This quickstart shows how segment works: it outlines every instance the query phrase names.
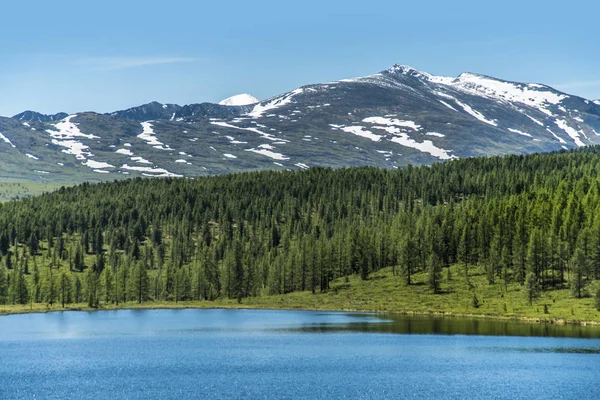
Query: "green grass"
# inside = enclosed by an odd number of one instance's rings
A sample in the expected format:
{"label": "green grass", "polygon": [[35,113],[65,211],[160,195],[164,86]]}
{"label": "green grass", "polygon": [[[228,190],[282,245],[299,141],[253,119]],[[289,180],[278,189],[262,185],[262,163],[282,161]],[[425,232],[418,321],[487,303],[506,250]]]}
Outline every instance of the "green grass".
{"label": "green grass", "polygon": [[[595,299],[591,297],[576,299],[571,297],[569,290],[565,289],[546,291],[530,307],[523,288],[518,284],[510,284],[506,293],[501,284],[489,285],[484,275],[480,273],[472,274],[470,280],[472,288],[468,286],[458,267],[454,266],[452,270],[454,278],[450,281],[445,280],[442,284],[443,294],[433,294],[426,284],[426,273],[414,275],[413,284],[408,286],[403,283],[402,277],[392,275],[391,269],[385,269],[371,275],[369,280],[363,281],[357,276],[334,281],[329,291],[324,293],[298,292],[284,295],[247,298],[240,303],[230,299],[219,299],[213,302],[206,301],[194,302],[171,302],[123,303],[119,305],[101,303],[98,309],[135,308],[239,308],[367,311],[410,314],[440,314],[444,315],[525,320],[535,322],[580,323],[600,323],[600,313],[595,307]],[[58,303],[53,306],[35,304],[31,306],[0,306],[0,314],[57,311],[62,309]],[[86,304],[67,305],[67,310],[91,310]],[[475,309],[472,304],[473,294],[479,299],[480,307]],[[599,282],[588,284],[588,291],[593,294]],[[544,313],[544,304],[548,305],[548,314]]]}
{"label": "green grass", "polygon": [[[510,284],[506,293],[501,284],[489,285],[485,276],[479,273],[470,276],[471,290],[456,266],[452,270],[454,278],[450,281],[444,280],[442,284],[442,294],[433,294],[426,283],[427,276],[423,273],[413,276],[413,285],[406,286],[401,276],[393,276],[390,268],[371,275],[369,280],[363,281],[357,276],[351,277],[347,282],[343,279],[334,282],[329,292],[313,295],[309,292],[293,293],[281,296],[262,297],[243,300],[248,305],[270,308],[288,308],[367,311],[401,313],[457,315],[522,319],[536,321],[577,322],[600,322],[600,312],[595,307],[595,299],[591,297],[579,299],[572,298],[568,289],[546,291],[530,306],[523,288],[520,284]],[[480,308],[474,308],[472,302],[474,293],[479,300]],[[590,293],[594,293],[597,282],[589,285],[588,289]],[[544,303],[547,307],[548,313],[544,313]]]}
{"label": "green grass", "polygon": [[0,181],[0,202],[3,202],[15,199],[20,199],[30,197],[44,193],[53,191],[64,185],[57,183],[50,183],[33,181],[17,180],[2,178]]}

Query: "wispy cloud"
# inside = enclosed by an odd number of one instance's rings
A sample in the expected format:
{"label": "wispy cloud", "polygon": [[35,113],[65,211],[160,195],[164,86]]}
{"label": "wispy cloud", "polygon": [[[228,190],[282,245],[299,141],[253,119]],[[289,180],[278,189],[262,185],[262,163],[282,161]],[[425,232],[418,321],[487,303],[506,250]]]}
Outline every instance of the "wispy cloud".
{"label": "wispy cloud", "polygon": [[95,69],[104,70],[117,70],[167,64],[186,63],[198,61],[198,58],[180,57],[99,57],[95,58],[90,58],[80,59],[75,62],[79,65],[88,66]]}

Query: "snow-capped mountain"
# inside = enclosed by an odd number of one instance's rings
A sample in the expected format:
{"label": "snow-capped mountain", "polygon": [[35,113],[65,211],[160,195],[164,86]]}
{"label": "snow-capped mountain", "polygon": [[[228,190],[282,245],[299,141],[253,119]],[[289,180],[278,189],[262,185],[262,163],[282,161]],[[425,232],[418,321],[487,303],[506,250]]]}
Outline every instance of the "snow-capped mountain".
{"label": "snow-capped mountain", "polygon": [[109,114],[80,113],[50,122],[29,122],[18,119],[0,118],[0,174],[5,176],[70,182],[110,179],[134,176],[195,176],[247,170],[307,168],[313,166],[338,167],[364,165],[393,168],[414,164],[426,164],[463,157],[539,152],[573,148],[600,143],[600,104],[561,92],[545,85],[512,82],[466,72],[455,78],[434,76],[407,66],[396,65],[375,75],[332,82],[308,85],[252,105],[234,106],[206,103],[183,106],[153,103]]}
{"label": "snow-capped mountain", "polygon": [[219,105],[230,106],[245,106],[259,103],[261,101],[254,96],[247,94],[239,94],[234,96],[233,96],[223,100],[218,103]]}

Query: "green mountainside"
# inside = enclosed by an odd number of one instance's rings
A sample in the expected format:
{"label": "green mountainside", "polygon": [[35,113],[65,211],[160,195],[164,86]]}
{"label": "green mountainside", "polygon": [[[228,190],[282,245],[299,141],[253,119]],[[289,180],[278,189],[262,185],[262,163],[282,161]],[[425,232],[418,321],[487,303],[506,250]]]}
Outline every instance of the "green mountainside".
{"label": "green mountainside", "polygon": [[298,307],[414,312],[428,311],[546,319],[600,321],[600,147],[593,146],[577,150],[533,155],[465,159],[397,170],[368,167],[340,169],[311,168],[305,171],[266,171],[198,178],[135,179],[63,188],[51,194],[0,204],[0,303],[4,312],[72,307],[108,308],[126,305],[148,306],[159,305]]}

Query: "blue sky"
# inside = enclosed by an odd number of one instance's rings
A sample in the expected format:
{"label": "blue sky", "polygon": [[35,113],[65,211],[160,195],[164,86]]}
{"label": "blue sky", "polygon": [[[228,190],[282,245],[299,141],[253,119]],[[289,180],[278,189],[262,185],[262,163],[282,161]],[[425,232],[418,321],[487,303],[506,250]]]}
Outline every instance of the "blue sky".
{"label": "blue sky", "polygon": [[391,1],[319,0],[287,1],[255,0],[251,1],[155,0],[138,1],[7,0],[2,2],[2,22],[0,26],[0,115],[9,116],[28,108],[44,112],[111,111],[154,101],[183,104],[219,100],[232,95],[246,92],[263,99],[307,84],[375,73],[395,63],[407,64],[433,74],[455,76],[464,71],[481,73],[509,80],[546,83],[565,91],[592,99],[600,98],[600,44],[597,18],[600,13],[600,2],[573,0],[566,2],[520,0],[486,1]]}

